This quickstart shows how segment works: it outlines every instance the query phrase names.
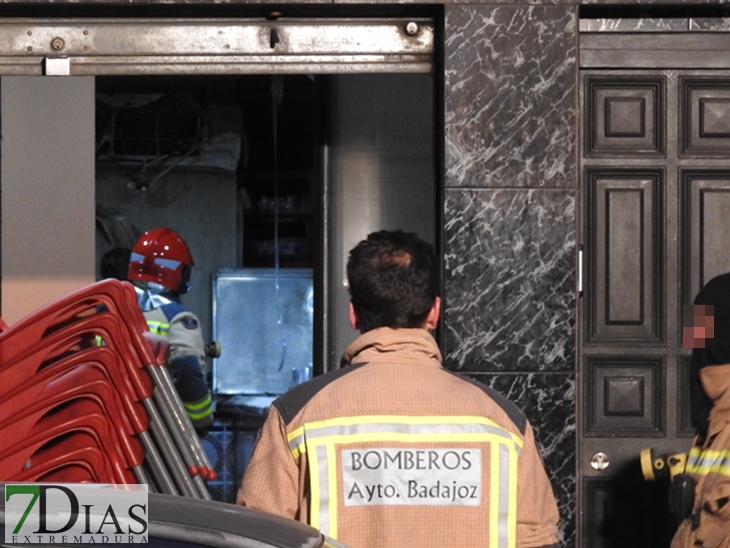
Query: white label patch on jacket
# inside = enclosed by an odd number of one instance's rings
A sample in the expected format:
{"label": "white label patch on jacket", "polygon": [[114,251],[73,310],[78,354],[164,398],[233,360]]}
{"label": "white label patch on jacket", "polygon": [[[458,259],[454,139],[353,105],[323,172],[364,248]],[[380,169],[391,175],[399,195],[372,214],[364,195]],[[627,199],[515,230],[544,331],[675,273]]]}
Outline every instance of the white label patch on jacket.
{"label": "white label patch on jacket", "polygon": [[477,506],[481,504],[482,477],[481,473],[482,459],[482,449],[399,449],[379,448],[374,449],[342,450],[341,457],[345,506],[380,505],[412,505]]}

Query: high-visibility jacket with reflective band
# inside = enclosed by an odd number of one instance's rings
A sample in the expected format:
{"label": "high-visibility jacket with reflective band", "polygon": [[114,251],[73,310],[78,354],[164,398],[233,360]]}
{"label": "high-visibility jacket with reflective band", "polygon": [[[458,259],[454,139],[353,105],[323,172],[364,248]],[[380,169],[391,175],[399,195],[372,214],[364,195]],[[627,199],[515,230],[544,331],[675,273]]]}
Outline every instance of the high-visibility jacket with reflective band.
{"label": "high-visibility jacket with reflective band", "polygon": [[536,446],[531,427],[520,410],[493,390],[443,369],[437,345],[427,330],[380,328],[358,338],[345,352],[346,367],[298,386],[274,402],[260,434],[238,494],[238,503],[306,522],[353,548],[473,546],[496,548],[558,546],[558,513],[554,495]]}
{"label": "high-visibility jacket with reflective band", "polygon": [[730,548],[730,364],[726,365],[708,366],[700,370],[700,378],[703,388],[713,403],[706,433],[695,438],[687,460],[686,470],[696,481],[693,517],[681,523],[672,541],[671,548]]}
{"label": "high-visibility jacket with reflective band", "polygon": [[[145,311],[143,313],[150,331],[168,338],[170,345],[170,351],[168,362],[183,356],[194,356],[203,374],[197,379],[200,386],[195,392],[200,392],[199,396],[193,399],[186,397],[181,398],[187,413],[194,425],[199,428],[210,426],[213,420],[212,398],[205,382],[205,373],[207,366],[203,336],[198,318],[179,303],[173,302],[160,307]],[[179,387],[177,391],[186,392]]]}

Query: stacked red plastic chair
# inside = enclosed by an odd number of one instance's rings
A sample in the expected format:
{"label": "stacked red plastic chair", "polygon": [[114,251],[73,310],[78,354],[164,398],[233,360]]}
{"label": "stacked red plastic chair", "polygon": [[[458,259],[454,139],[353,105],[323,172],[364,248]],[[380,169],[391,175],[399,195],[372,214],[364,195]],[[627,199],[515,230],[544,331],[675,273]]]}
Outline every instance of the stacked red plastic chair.
{"label": "stacked red plastic chair", "polygon": [[167,339],[150,333],[137,303],[134,288],[127,282],[109,279],[93,284],[45,306],[10,326],[0,323],[0,481],[121,483],[145,483],[151,491],[210,499],[205,482],[216,476],[177,393],[165,364],[168,350]]}

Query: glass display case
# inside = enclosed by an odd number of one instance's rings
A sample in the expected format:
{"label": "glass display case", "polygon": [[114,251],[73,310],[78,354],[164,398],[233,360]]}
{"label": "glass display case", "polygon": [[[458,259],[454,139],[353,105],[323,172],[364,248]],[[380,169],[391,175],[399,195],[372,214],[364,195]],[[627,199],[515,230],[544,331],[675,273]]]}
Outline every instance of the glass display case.
{"label": "glass display case", "polygon": [[273,396],[285,393],[294,383],[305,379],[312,364],[313,332],[313,285],[311,269],[224,269],[217,272],[213,286],[213,338],[221,344],[221,355],[212,362],[212,379],[213,393],[221,395]]}

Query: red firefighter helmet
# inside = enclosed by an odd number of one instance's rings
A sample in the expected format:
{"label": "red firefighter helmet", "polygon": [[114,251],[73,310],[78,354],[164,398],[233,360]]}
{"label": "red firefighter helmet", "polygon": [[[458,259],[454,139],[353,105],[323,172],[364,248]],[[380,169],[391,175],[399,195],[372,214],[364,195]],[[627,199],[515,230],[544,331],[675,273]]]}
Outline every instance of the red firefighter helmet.
{"label": "red firefighter helmet", "polygon": [[187,292],[191,269],[194,263],[188,247],[182,238],[169,228],[163,227],[145,232],[138,240],[131,251],[128,277],[130,281],[138,280],[156,283],[182,294]]}

